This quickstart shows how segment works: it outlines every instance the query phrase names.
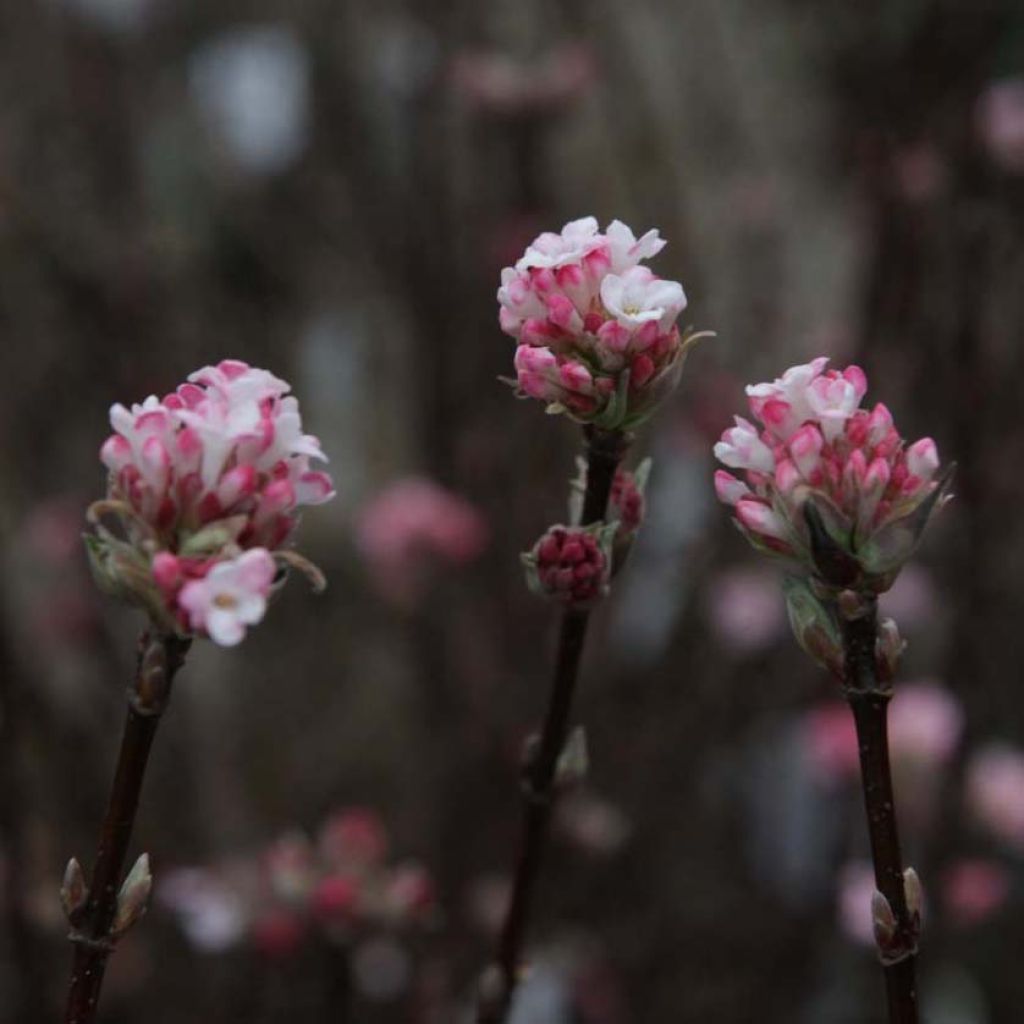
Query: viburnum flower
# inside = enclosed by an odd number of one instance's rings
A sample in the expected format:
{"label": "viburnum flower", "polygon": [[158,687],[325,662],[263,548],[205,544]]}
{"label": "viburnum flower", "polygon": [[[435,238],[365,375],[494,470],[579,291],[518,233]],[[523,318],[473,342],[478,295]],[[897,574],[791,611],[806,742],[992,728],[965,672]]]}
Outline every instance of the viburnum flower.
{"label": "viburnum flower", "polygon": [[[928,520],[945,501],[949,472],[941,473],[936,444],[928,437],[907,445],[895,427],[891,413],[881,402],[870,410],[859,408],[867,389],[867,379],[859,367],[826,371],[826,357],[792,368],[776,381],[746,388],[754,423],[738,416],[713,449],[718,460],[743,474],[739,477],[721,469],[714,474],[718,498],[734,508],[736,524],[757,549],[797,563],[828,584],[885,592],[913,551]],[[822,546],[828,547],[829,565],[822,564]]]}
{"label": "viburnum flower", "polygon": [[653,229],[638,239],[627,225],[615,220],[600,234],[596,218],[586,217],[566,224],[560,233],[542,232],[514,266],[503,269],[498,294],[501,328],[517,340],[515,385],[521,396],[542,399],[551,412],[565,412],[577,420],[608,429],[628,429],[643,421],[677,383],[688,348],[703,334],[679,330],[675,322],[688,303],[681,284],[659,278],[640,262],[657,254],[666,244]]}
{"label": "viburnum flower", "polygon": [[[269,373],[237,360],[226,360],[191,374],[187,382],[162,399],[152,396],[130,408],[115,403],[109,415],[114,432],[99,453],[109,472],[107,499],[92,505],[89,517],[97,531],[86,539],[95,576],[103,588],[144,607],[160,629],[182,635],[206,635],[223,646],[240,642],[246,627],[261,620],[278,569],[291,564],[307,572],[318,586],[323,584],[319,572],[295,552],[284,548],[298,522],[298,508],[328,501],[335,495],[330,477],[311,463],[326,460],[317,438],[303,433],[297,399],[289,395],[290,385]],[[118,522],[117,534],[106,527],[105,518]]]}
{"label": "viburnum flower", "polygon": [[522,555],[530,590],[575,608],[587,608],[606,594],[612,565],[611,546],[619,524],[598,524],[588,527],[574,527],[558,525],[550,527],[529,552]]}
{"label": "viburnum flower", "polygon": [[245,552],[237,558],[216,563],[204,577],[190,581],[184,585],[178,598],[178,604],[188,614],[190,628],[196,632],[204,632],[220,645],[229,646],[237,644],[244,636],[246,626],[258,623],[264,615],[271,585],[277,570],[273,558],[265,549],[257,548]]}

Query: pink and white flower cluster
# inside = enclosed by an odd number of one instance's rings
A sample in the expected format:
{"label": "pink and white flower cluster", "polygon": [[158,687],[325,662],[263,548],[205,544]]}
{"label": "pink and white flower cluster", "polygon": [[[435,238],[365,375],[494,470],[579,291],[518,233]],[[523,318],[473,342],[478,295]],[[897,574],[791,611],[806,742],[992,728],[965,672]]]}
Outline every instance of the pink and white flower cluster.
{"label": "pink and white flower cluster", "polygon": [[89,548],[99,577],[146,606],[163,624],[184,633],[206,634],[224,646],[240,642],[246,627],[262,619],[278,561],[297,557],[279,551],[295,530],[300,506],[321,504],[335,495],[330,477],[312,464],[326,459],[316,438],[303,432],[298,404],[287,382],[238,360],[225,360],[189,375],[188,381],[162,399],[152,396],[130,408],[115,403],[109,415],[114,432],[102,446],[100,458],[109,471],[108,500],[98,504],[98,515],[118,515],[126,539],[117,538],[101,525]]}
{"label": "pink and white flower cluster", "polygon": [[216,952],[246,941],[267,957],[278,958],[293,954],[314,935],[345,944],[368,941],[385,933],[398,933],[430,926],[438,913],[433,879],[422,865],[411,860],[390,861],[390,838],[379,816],[369,808],[351,807],[336,811],[323,825],[314,842],[301,832],[286,834],[256,856],[205,868],[182,868],[169,874],[157,890],[160,900],[176,913],[186,933],[198,947]]}
{"label": "pink and white flower cluster", "polygon": [[859,407],[868,387],[863,370],[853,365],[842,371],[826,370],[827,358],[820,357],[805,365],[792,367],[778,380],[746,387],[753,423],[739,416],[714,447],[715,456],[730,469],[742,471],[740,478],[722,469],[714,474],[718,499],[734,507],[736,523],[757,548],[814,566],[803,506],[811,500],[833,542],[854,559],[877,589],[885,589],[914,547],[927,520],[943,498],[944,480],[939,477],[939,458],[935,442],[928,437],[906,446],[887,407],[879,402],[871,411]]}
{"label": "pink and white flower cluster", "polygon": [[638,424],[677,383],[687,349],[698,335],[681,335],[675,321],[688,303],[681,284],[659,278],[641,262],[658,254],[666,243],[654,229],[637,238],[630,228],[616,219],[601,233],[595,218],[587,217],[566,224],[560,233],[544,232],[534,240],[515,266],[503,269],[498,294],[501,328],[517,341],[515,364],[519,394],[544,400],[553,411],[564,411],[578,420],[615,430]]}

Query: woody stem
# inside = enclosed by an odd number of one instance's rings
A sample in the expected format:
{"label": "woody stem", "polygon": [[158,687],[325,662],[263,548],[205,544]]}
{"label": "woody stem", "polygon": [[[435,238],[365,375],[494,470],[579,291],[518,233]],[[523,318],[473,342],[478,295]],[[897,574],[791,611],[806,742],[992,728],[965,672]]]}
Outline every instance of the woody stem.
{"label": "woody stem", "polygon": [[[572,705],[589,618],[589,611],[569,608],[563,613],[551,688],[538,746],[524,769],[524,825],[511,896],[499,940],[496,965],[495,991],[482,990],[477,1013],[477,1024],[500,1024],[506,1019],[517,982],[535,889],[546,845],[555,794],[554,784],[559,756],[566,742]],[[589,525],[604,519],[616,470],[627,447],[627,437],[620,431],[603,431],[589,426],[586,430],[587,479],[581,525]]]}
{"label": "woody stem", "polygon": [[160,717],[167,705],[174,676],[183,663],[190,642],[176,637],[145,632],[140,639],[137,668],[134,681],[128,692],[128,707],[118,760],[105,817],[101,829],[94,867],[85,906],[73,914],[70,938],[74,946],[72,973],[65,1015],[65,1024],[94,1024],[107,961],[113,950],[111,927],[117,911],[117,898],[150,751]]}
{"label": "woody stem", "polygon": [[887,992],[890,1024],[918,1024],[918,996],[915,975],[917,948],[917,926],[908,907],[895,809],[887,730],[887,710],[892,691],[878,679],[876,652],[878,630],[877,603],[873,596],[863,599],[863,614],[848,621],[841,616],[844,657],[844,692],[854,717],[858,738],[862,783],[876,886],[891,907],[896,923],[895,934],[882,958]]}

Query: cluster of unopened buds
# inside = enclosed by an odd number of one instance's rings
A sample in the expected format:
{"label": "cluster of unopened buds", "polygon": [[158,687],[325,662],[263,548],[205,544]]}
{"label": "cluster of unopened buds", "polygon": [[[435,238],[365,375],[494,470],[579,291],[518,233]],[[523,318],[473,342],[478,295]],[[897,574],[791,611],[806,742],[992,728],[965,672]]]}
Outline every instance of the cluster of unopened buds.
{"label": "cluster of unopened buds", "polygon": [[[621,566],[643,521],[645,510],[645,489],[651,463],[647,458],[634,472],[618,467],[613,478],[607,520],[586,526],[557,524],[549,527],[529,551],[522,555],[530,590],[567,606],[583,609],[591,606],[607,594],[611,579]],[[571,523],[578,523],[582,517],[583,500],[586,486],[586,461],[579,460],[579,477],[572,481],[569,506]]]}
{"label": "cluster of unopened buds", "polygon": [[616,528],[616,523],[609,527],[602,524],[589,527],[577,527],[557,525],[550,527],[529,552],[522,556],[531,590],[569,606],[580,608],[588,607],[604,596],[607,591],[611,567],[611,544]]}
{"label": "cluster of unopened buds", "polygon": [[[101,448],[101,460],[109,471],[107,499],[91,506],[89,517],[97,532],[86,538],[94,574],[104,590],[143,606],[159,629],[179,635],[206,635],[224,646],[240,642],[247,627],[262,619],[272,588],[282,569],[292,565],[306,572],[318,587],[323,581],[317,569],[285,546],[297,525],[299,507],[327,502],[334,494],[331,478],[311,464],[326,459],[316,438],[303,432],[297,399],[289,395],[290,385],[267,372],[234,359],[198,371],[163,400],[153,396],[129,409],[117,403],[109,412],[114,432]],[[112,520],[119,524],[116,533],[105,524]]]}
{"label": "cluster of unopened buds", "polygon": [[677,384],[688,348],[702,335],[687,330],[681,333],[675,322],[688,303],[681,284],[659,278],[641,262],[657,254],[666,244],[653,229],[638,239],[627,225],[615,220],[600,234],[596,218],[588,217],[566,224],[560,233],[544,232],[535,239],[514,266],[503,269],[498,294],[501,328],[516,340],[515,369],[518,394],[546,401],[549,412],[565,412],[575,419],[607,429],[628,430],[643,421]]}
{"label": "cluster of unopened buds", "polygon": [[223,871],[191,868],[172,872],[158,890],[162,902],[176,912],[187,934],[199,945],[215,951],[246,941],[268,957],[284,957],[298,950],[307,937],[315,934],[345,945],[374,935],[431,927],[438,916],[433,880],[416,861],[390,862],[390,839],[377,814],[362,808],[349,808],[336,813],[325,822],[315,842],[299,831],[283,837],[252,862],[234,863]]}
{"label": "cluster of unopened buds", "polygon": [[887,407],[879,402],[871,411],[859,407],[868,385],[864,373],[855,365],[841,371],[826,371],[827,358],[789,369],[780,380],[746,388],[754,424],[739,416],[715,446],[715,456],[729,468],[742,471],[742,479],[720,469],[714,477],[718,498],[734,508],[736,524],[756,548],[790,561],[826,584],[877,593],[886,590],[916,546],[927,521],[945,501],[949,473],[940,474],[938,451],[929,437],[906,446]]}

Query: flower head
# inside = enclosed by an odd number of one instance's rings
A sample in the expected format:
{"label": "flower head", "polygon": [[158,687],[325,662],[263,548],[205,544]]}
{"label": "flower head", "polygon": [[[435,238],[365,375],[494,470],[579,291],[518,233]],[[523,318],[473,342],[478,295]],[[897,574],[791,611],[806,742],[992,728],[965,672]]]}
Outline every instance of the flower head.
{"label": "flower head", "polygon": [[588,607],[606,594],[612,563],[610,549],[618,524],[612,523],[609,527],[603,524],[587,527],[570,527],[558,525],[550,527],[529,552],[522,556],[527,572],[528,583],[533,591],[567,605],[579,608]]}
{"label": "flower head", "polygon": [[565,412],[581,422],[592,422],[609,429],[626,429],[642,421],[677,383],[688,348],[700,335],[679,331],[675,321],[688,303],[681,284],[659,278],[640,263],[658,253],[666,244],[654,229],[637,238],[627,225],[614,220],[602,235],[595,217],[586,217],[566,224],[560,233],[544,232],[536,238],[516,264],[503,270],[498,295],[501,328],[516,339],[516,385],[520,395],[544,400],[552,411]]}
{"label": "flower head", "polygon": [[[854,365],[840,372],[826,370],[827,360],[821,357],[805,365],[792,367],[780,379],[746,388],[754,423],[736,416],[736,425],[726,430],[714,450],[719,461],[740,475],[721,470],[714,477],[719,499],[733,507],[737,524],[755,547],[803,565],[826,582],[849,586],[861,584],[880,593],[888,588],[915,546],[929,518],[944,502],[948,474],[940,474],[937,448],[929,437],[908,446],[895,428],[890,411],[880,403],[870,411],[859,406],[867,390],[866,376]],[[842,580],[822,566],[819,554],[824,543],[841,562]]]}
{"label": "flower head", "polygon": [[[97,533],[86,540],[97,580],[110,591],[144,606],[160,627],[174,632],[207,634],[220,644],[238,643],[246,627],[262,618],[278,561],[311,568],[293,553],[280,550],[296,529],[299,507],[329,501],[334,494],[331,477],[311,464],[326,460],[315,437],[303,433],[298,404],[285,381],[238,360],[226,360],[191,374],[187,382],[162,399],[152,396],[130,408],[115,403],[109,415],[114,432],[101,447],[100,458],[109,471],[107,497],[89,511]],[[102,521],[110,516],[119,522],[119,533],[111,532]]]}

